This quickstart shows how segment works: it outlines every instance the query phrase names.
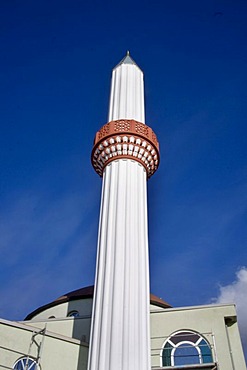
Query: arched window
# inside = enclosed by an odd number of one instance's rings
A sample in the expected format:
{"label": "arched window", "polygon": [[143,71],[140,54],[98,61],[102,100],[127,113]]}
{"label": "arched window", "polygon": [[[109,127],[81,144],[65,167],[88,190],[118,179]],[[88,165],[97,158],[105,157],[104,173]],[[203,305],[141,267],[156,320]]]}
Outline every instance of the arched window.
{"label": "arched window", "polygon": [[37,363],[37,362],[30,358],[26,357],[23,357],[16,361],[13,368],[15,370],[40,370],[40,368]]}
{"label": "arched window", "polygon": [[70,317],[75,317],[75,318],[80,316],[79,312],[75,310],[71,311],[70,311],[67,316]]}
{"label": "arched window", "polygon": [[162,357],[161,361],[163,367],[168,366],[174,366],[189,365],[207,363],[212,363],[213,361],[212,354],[210,346],[206,340],[202,336],[197,333],[190,331],[180,331],[175,333],[168,338],[164,344],[162,351]]}

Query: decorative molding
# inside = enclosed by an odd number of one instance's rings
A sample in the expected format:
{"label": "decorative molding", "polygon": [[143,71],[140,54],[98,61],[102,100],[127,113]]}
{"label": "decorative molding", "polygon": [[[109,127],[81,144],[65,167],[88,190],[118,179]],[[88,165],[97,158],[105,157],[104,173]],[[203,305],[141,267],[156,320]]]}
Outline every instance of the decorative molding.
{"label": "decorative molding", "polygon": [[109,122],[102,127],[96,134],[91,158],[92,164],[96,172],[102,177],[105,166],[111,162],[111,161],[123,158],[134,160],[142,164],[146,170],[148,178],[152,176],[157,169],[159,164],[159,144],[156,136],[152,129],[143,123],[132,120],[121,119],[119,120]]}

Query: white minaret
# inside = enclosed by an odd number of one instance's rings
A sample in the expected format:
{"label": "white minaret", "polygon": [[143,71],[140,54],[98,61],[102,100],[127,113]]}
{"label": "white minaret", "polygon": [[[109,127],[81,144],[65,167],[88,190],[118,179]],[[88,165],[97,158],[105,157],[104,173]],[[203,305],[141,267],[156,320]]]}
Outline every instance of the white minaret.
{"label": "white minaret", "polygon": [[150,296],[149,285],[148,233],[147,216],[147,179],[157,170],[159,158],[157,138],[152,129],[145,125],[144,108],[144,94],[143,73],[128,54],[113,70],[110,99],[109,116],[109,122],[102,127],[96,135],[92,156],[92,163],[97,173],[103,177],[100,218],[99,225],[96,276],[90,340],[88,370],[150,370],[150,346],[149,313]]}

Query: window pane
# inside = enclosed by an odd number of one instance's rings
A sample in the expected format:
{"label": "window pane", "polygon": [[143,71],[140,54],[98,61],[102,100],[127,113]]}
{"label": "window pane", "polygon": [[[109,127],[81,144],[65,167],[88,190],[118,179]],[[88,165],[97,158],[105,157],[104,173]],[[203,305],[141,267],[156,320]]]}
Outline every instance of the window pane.
{"label": "window pane", "polygon": [[171,352],[173,347],[168,343],[167,342],[163,350],[162,355],[162,365],[165,366],[171,366]]}
{"label": "window pane", "polygon": [[76,310],[72,311],[68,313],[68,317],[79,317],[80,316],[78,311],[74,311]]}
{"label": "window pane", "polygon": [[175,351],[174,356],[174,365],[184,365],[199,364],[200,362],[199,355],[197,349],[193,346],[189,344],[183,343],[185,344],[181,344]]}
{"label": "window pane", "polygon": [[[14,370],[38,370],[38,366],[36,362],[30,358],[28,359],[25,357],[20,359],[15,363],[14,368]],[[28,366],[25,365],[29,364],[28,365]]]}
{"label": "window pane", "polygon": [[211,350],[209,346],[206,342],[205,340],[202,340],[199,345],[201,351],[203,362],[204,363],[209,363],[213,362]]}
{"label": "window pane", "polygon": [[188,341],[194,343],[195,343],[199,340],[200,336],[196,333],[190,332],[182,332],[175,334],[170,340],[175,344],[180,343],[178,342]]}

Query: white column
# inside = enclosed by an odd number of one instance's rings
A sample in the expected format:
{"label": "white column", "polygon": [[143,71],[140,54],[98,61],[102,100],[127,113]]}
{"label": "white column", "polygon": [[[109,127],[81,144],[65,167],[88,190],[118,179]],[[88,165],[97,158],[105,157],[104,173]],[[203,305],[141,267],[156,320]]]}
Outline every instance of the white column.
{"label": "white column", "polygon": [[[118,159],[108,164],[104,170],[103,179],[98,241],[98,245],[94,300],[92,318],[88,370],[150,370],[150,339],[149,316],[149,302],[150,298],[147,217],[147,190],[146,186],[147,178],[146,171],[140,163],[130,159]],[[130,60],[120,63],[113,72],[110,106],[109,121],[124,118],[144,121],[143,74],[139,68]]]}

